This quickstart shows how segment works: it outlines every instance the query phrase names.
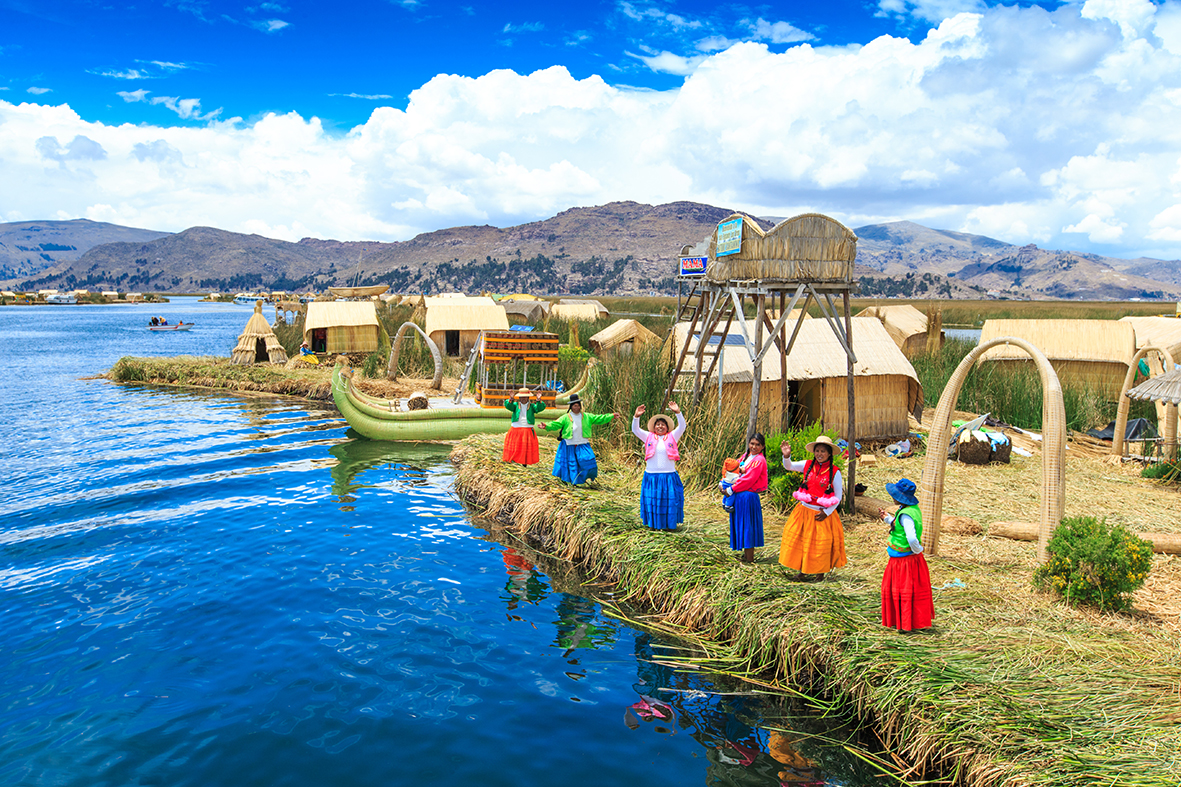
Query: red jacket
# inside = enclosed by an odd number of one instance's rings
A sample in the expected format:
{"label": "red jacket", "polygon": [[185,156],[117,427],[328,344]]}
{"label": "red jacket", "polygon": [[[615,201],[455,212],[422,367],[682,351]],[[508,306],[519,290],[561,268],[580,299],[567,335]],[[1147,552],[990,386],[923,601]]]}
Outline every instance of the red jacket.
{"label": "red jacket", "polygon": [[768,488],[768,474],[766,460],[764,454],[756,454],[744,457],[746,464],[739,477],[732,485],[731,492],[736,493],[747,491],[762,492]]}

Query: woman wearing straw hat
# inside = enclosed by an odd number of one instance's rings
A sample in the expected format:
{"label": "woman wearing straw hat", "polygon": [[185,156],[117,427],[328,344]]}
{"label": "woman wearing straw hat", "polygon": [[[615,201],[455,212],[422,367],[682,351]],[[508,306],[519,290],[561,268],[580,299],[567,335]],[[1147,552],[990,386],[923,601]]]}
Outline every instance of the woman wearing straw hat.
{"label": "woman wearing straw hat", "polygon": [[931,627],[934,612],[932,591],[928,568],[921,543],[922,523],[921,513],[915,495],[916,485],[908,479],[902,478],[897,483],[886,483],[886,490],[900,507],[893,515],[879,508],[879,516],[890,525],[887,549],[889,557],[882,581],[882,624],[904,631]]}
{"label": "woman wearing straw hat", "polygon": [[[768,484],[768,473],[764,454],[765,438],[761,433],[757,433],[749,440],[747,452],[741,457],[739,465],[740,473],[738,479],[729,485],[728,498],[730,513],[730,549],[742,551],[741,563],[754,563],[754,549],[764,545],[763,523],[760,493],[766,491]],[[724,481],[719,487],[727,494],[727,485]]]}
{"label": "woman wearing straw hat", "polygon": [[545,410],[545,404],[539,398],[535,403],[529,404],[535,394],[527,388],[523,387],[518,390],[514,399],[506,399],[504,405],[512,414],[512,423],[505,438],[502,459],[507,462],[516,462],[527,466],[539,462],[539,448],[537,438],[534,432],[535,414]]}
{"label": "woman wearing straw hat", "polygon": [[784,528],[779,561],[783,565],[801,572],[797,578],[802,581],[817,581],[834,568],[842,567],[846,562],[843,527],[836,510],[843,496],[842,478],[833,461],[835,447],[831,439],[821,434],[816,440],[807,444],[805,448],[813,453],[813,457],[805,461],[792,461],[790,444],[786,441],[782,444],[783,468],[804,475],[803,483],[793,495],[799,504],[795,506]]}
{"label": "woman wearing straw hat", "polygon": [[550,423],[537,427],[549,431],[560,431],[559,439],[552,475],[567,483],[578,485],[597,478],[597,461],[590,443],[594,426],[610,424],[617,414],[600,414],[584,413],[579,394],[570,394],[568,412]]}
{"label": "woman wearing straw hat", "polygon": [[684,500],[683,485],[676,469],[676,461],[680,458],[678,443],[687,425],[678,405],[671,401],[667,407],[675,414],[677,424],[674,428],[670,418],[663,414],[655,414],[647,421],[648,431],[641,429],[639,420],[646,408],[641,404],[635,411],[632,424],[632,431],[644,444],[646,467],[642,482],[640,504],[642,520],[645,525],[654,530],[675,531],[683,521]]}

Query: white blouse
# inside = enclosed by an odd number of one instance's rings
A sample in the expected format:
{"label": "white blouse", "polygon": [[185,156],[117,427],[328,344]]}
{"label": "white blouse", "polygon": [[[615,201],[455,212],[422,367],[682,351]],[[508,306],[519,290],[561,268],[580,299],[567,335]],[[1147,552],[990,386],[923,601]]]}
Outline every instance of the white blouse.
{"label": "white blouse", "polygon": [[[668,458],[666,449],[667,437],[656,437],[655,455],[646,462],[646,473],[671,473],[676,472],[676,462]],[[676,413],[677,427],[669,434],[679,441],[688,424],[680,412]],[[640,428],[640,421],[638,417],[633,417],[632,430],[633,434],[646,444],[650,433]]]}
{"label": "white blouse", "polygon": [[583,413],[576,414],[570,413],[572,428],[572,437],[566,440],[567,445],[579,445],[588,443],[589,441],[583,437]]}

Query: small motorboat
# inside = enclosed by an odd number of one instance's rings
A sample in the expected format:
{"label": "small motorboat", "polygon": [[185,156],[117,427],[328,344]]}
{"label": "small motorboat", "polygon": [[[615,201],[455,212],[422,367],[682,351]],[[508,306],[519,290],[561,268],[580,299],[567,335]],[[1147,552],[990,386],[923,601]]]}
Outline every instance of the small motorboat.
{"label": "small motorboat", "polygon": [[189,331],[196,323],[185,323],[182,321],[175,324],[165,324],[151,325],[147,326],[149,330],[154,332],[173,331]]}

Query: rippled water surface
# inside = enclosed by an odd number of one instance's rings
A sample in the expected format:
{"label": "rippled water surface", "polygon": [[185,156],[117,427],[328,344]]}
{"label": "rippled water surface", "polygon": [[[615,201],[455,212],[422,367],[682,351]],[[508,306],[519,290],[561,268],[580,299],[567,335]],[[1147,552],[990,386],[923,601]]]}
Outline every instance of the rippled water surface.
{"label": "rippled water surface", "polygon": [[[0,339],[8,372],[0,382],[5,445],[0,470],[0,622],[0,785],[457,785],[854,783],[838,753],[765,728],[782,707],[652,662],[667,645],[605,616],[596,603],[568,592],[534,565],[529,554],[492,541],[454,498],[446,447],[424,448],[351,439],[336,412],[293,400],[159,390],[82,379],[105,370],[122,355],[228,354],[251,308],[178,299],[165,306],[0,307]],[[153,313],[197,323],[190,333],[152,334],[143,326]]]}

